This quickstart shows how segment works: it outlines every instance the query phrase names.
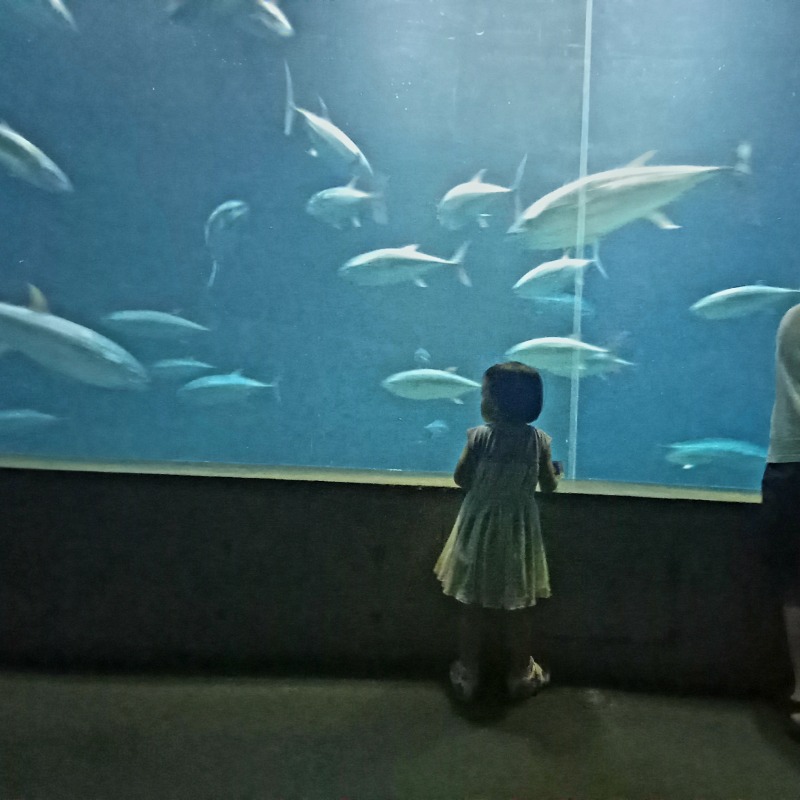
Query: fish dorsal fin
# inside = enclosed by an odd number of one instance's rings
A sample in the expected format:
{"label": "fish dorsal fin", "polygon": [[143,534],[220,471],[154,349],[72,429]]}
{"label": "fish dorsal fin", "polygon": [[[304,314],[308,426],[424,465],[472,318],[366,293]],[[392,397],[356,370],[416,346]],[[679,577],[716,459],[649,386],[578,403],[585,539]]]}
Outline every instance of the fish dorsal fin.
{"label": "fish dorsal fin", "polygon": [[325,120],[330,121],[330,116],[329,111],[324,101],[321,96],[318,96],[320,107],[320,114]]}
{"label": "fish dorsal fin", "polygon": [[354,188],[358,180],[358,176],[354,175],[351,179],[346,185],[346,188]]}
{"label": "fish dorsal fin", "polygon": [[485,169],[481,169],[472,177],[470,182],[482,182],[484,176],[487,170]]}
{"label": "fish dorsal fin", "polygon": [[43,293],[37,287],[32,284],[28,284],[29,292],[29,309],[42,313],[49,313],[49,309],[47,301]]}
{"label": "fish dorsal fin", "polygon": [[458,367],[454,366],[451,366],[446,368],[442,371],[454,374],[458,371]]}
{"label": "fish dorsal fin", "polygon": [[401,253],[402,252],[417,252],[420,245],[416,244],[411,244],[400,248]]}
{"label": "fish dorsal fin", "polygon": [[649,150],[631,161],[631,162],[625,165],[628,168],[644,166],[648,162],[654,157],[657,151],[655,150]]}
{"label": "fish dorsal fin", "polygon": [[756,285],[761,286],[765,285],[765,281],[763,280],[758,280],[754,283],[756,283]]}

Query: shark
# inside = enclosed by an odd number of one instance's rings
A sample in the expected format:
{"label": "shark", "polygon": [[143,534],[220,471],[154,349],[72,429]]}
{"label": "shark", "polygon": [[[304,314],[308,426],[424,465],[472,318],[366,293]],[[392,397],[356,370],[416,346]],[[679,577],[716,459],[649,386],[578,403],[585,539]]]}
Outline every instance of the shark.
{"label": "shark", "polygon": [[16,350],[46,368],[87,384],[105,388],[143,390],[150,383],[148,373],[140,362],[120,345],[91,329],[51,313],[43,294],[36,287],[30,286],[30,306],[26,307],[0,302],[0,352]]}
{"label": "shark", "polygon": [[660,166],[648,165],[656,151],[649,151],[626,166],[585,176],[543,196],[523,211],[507,232],[521,240],[526,248],[532,250],[553,250],[576,246],[580,204],[585,203],[585,241],[596,245],[602,237],[638,219],[647,219],[663,230],[680,228],[661,209],[694,187],[718,174],[726,172],[749,174],[749,150],[740,147],[737,151],[738,162],[734,167],[674,165]]}

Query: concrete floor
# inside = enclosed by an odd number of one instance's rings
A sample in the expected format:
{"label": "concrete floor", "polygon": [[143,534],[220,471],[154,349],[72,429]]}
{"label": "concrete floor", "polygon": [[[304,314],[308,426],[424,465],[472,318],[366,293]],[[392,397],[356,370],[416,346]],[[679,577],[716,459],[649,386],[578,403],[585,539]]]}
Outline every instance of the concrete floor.
{"label": "concrete floor", "polygon": [[416,800],[640,799],[657,800],[791,800],[800,799],[800,743],[786,736],[780,714],[765,703],[715,698],[684,698],[554,686],[523,704],[511,706],[489,699],[466,713],[454,706],[441,686],[428,682],[321,679],[204,679],[52,676],[0,672],[0,800],[205,800]]}

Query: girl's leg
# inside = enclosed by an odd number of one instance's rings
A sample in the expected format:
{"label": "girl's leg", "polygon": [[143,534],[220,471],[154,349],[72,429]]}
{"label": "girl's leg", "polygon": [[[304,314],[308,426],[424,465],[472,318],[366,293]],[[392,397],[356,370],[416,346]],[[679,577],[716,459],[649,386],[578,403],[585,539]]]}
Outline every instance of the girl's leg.
{"label": "girl's leg", "polygon": [[510,660],[507,681],[507,688],[512,699],[520,699],[534,695],[543,687],[549,683],[550,677],[534,660],[530,654],[530,648],[532,636],[532,608],[506,612],[506,622],[505,626],[506,642]]}
{"label": "girl's leg", "polygon": [[529,664],[531,655],[530,651],[532,635],[531,627],[532,623],[531,608],[505,612],[505,642],[509,657],[509,675],[518,677],[526,674]]}
{"label": "girl's leg", "polygon": [[482,636],[483,608],[473,604],[464,604],[459,621],[459,659],[472,674],[477,674],[480,660]]}
{"label": "girl's leg", "polygon": [[[794,685],[791,699],[795,702],[800,703],[800,584],[800,577],[795,577],[795,583],[787,592],[783,608],[783,614],[790,658],[792,664],[794,679]],[[797,721],[800,725],[800,715]]]}

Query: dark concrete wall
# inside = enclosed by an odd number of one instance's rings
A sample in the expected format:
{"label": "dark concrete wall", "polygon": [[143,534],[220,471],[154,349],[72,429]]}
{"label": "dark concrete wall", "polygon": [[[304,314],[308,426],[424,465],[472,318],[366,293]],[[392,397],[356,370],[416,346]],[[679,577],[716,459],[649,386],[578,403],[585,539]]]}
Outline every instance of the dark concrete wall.
{"label": "dark concrete wall", "polygon": [[[461,493],[450,489],[267,480],[5,469],[0,472],[0,664],[55,669],[169,669],[338,671],[379,675],[394,671],[442,673],[454,648],[456,602],[444,597],[431,570],[458,510]],[[756,505],[728,503],[558,494],[540,498],[554,595],[536,607],[534,652],[563,681],[735,692],[776,689],[789,676],[778,610],[752,554],[752,528]]]}

